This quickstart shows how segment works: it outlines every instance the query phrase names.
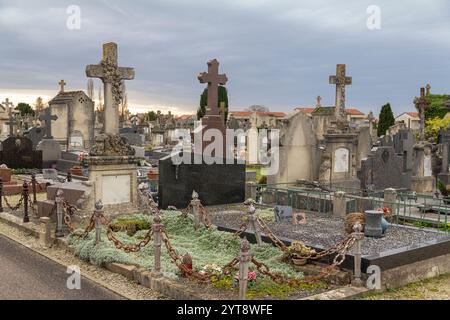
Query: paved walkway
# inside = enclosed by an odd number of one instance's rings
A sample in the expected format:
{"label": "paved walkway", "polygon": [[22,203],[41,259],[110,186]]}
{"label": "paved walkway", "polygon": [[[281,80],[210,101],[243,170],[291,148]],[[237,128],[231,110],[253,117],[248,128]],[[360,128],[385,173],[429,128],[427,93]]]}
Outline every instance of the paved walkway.
{"label": "paved walkway", "polygon": [[71,275],[66,273],[66,268],[38,254],[23,246],[0,235],[0,300],[29,300],[33,299],[44,300],[113,300],[122,299],[122,297],[84,278],[81,279],[81,290],[69,290],[66,285],[67,279]]}

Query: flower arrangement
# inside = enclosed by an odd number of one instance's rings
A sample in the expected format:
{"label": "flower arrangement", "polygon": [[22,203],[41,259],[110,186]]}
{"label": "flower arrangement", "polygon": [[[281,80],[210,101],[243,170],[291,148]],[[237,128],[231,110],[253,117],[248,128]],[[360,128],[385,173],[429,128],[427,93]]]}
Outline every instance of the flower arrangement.
{"label": "flower arrangement", "polygon": [[[256,283],[256,272],[254,271],[248,271],[247,280],[248,288],[254,287]],[[234,279],[234,283],[233,281],[234,287],[238,287],[239,285],[239,281],[240,279],[239,274],[237,274]]]}
{"label": "flower arrangement", "polygon": [[87,154],[83,152],[79,154],[77,159],[80,164],[81,167],[87,167],[88,164],[86,158]]}

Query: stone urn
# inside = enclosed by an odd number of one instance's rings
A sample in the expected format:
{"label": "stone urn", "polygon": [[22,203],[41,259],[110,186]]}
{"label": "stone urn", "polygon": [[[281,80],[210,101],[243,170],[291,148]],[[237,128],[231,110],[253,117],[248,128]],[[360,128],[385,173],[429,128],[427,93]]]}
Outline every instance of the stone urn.
{"label": "stone urn", "polygon": [[370,237],[374,237],[378,238],[383,236],[383,229],[382,225],[383,213],[375,210],[369,210],[365,212],[365,236]]}

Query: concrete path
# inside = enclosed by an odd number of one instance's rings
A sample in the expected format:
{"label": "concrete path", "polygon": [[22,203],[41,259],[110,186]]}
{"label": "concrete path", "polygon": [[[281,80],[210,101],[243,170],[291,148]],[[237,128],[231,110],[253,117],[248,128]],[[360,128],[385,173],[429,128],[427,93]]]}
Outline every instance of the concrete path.
{"label": "concrete path", "polygon": [[[33,299],[44,300],[114,300],[123,299],[122,297],[82,277],[81,282],[81,290],[69,290],[67,287],[67,279],[72,275],[65,272],[66,268],[46,258],[15,242],[0,235],[0,300],[29,300]],[[83,270],[81,270],[81,275],[83,274]]]}

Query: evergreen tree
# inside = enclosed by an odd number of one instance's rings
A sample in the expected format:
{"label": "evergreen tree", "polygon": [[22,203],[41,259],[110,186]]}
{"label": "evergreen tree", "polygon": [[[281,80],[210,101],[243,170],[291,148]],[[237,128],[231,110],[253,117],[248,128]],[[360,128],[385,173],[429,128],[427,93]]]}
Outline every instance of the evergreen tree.
{"label": "evergreen tree", "polygon": [[382,107],[379,117],[379,121],[378,123],[377,132],[378,136],[382,136],[386,134],[386,132],[389,128],[395,124],[395,119],[389,102]]}
{"label": "evergreen tree", "polygon": [[[228,98],[227,89],[223,86],[219,86],[218,89],[218,106],[220,114],[222,113],[221,108],[221,103],[224,103],[224,110],[225,114],[224,115],[224,119],[225,123],[226,123],[228,116]],[[197,112],[197,119],[199,120],[205,116],[208,97],[208,91],[209,90],[205,89],[201,96],[200,101],[200,106]]]}
{"label": "evergreen tree", "polygon": [[33,116],[35,115],[35,111],[33,109],[29,104],[25,103],[19,103],[15,109],[16,110],[18,110],[21,116],[24,116],[29,115]]}

